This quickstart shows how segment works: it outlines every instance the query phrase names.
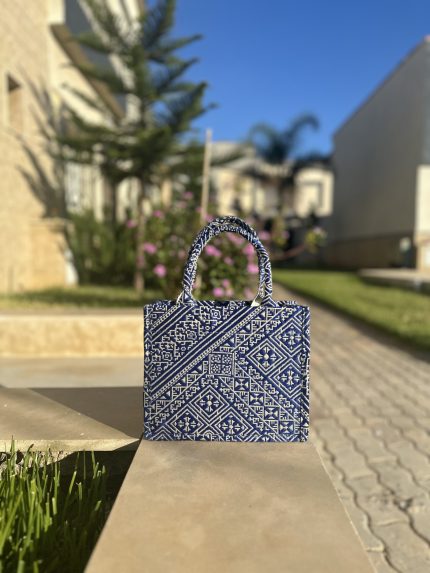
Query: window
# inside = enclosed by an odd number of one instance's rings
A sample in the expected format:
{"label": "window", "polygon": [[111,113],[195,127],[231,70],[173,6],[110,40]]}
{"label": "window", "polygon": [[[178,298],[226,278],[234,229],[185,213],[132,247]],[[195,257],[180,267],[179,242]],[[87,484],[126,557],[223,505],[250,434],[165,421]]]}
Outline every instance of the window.
{"label": "window", "polygon": [[23,121],[22,91],[21,85],[11,76],[7,74],[7,94],[8,116],[8,125],[17,131],[22,131]]}

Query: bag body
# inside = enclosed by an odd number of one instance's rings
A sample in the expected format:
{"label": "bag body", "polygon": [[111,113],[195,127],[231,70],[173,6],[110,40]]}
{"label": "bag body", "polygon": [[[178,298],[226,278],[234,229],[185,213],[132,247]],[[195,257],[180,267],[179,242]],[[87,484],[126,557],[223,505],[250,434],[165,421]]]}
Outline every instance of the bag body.
{"label": "bag body", "polygon": [[[183,291],[176,301],[159,301],[144,306],[144,437],[151,440],[242,441],[293,442],[307,440],[309,423],[309,308],[290,301],[273,301],[272,296],[272,278],[269,258],[255,231],[243,221],[235,217],[222,217],[211,222],[199,233],[190,250],[184,272]],[[198,258],[207,242],[213,237],[225,231],[238,233],[251,242],[257,251],[260,275],[258,293],[254,301],[198,301],[193,298],[191,290],[195,279]]]}

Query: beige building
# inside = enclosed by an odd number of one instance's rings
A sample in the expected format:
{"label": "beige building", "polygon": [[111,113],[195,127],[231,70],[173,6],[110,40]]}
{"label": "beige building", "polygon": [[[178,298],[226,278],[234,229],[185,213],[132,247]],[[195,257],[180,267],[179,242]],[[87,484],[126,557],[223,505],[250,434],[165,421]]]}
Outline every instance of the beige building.
{"label": "beige building", "polygon": [[416,49],[412,51],[337,131],[334,136],[334,165],[335,179],[332,217],[329,236],[328,259],[333,264],[350,267],[385,267],[403,265],[430,270],[430,39],[426,38]]}
{"label": "beige building", "polygon": [[[19,171],[29,167],[20,139],[37,151],[39,157],[43,160],[34,112],[37,108],[28,82],[46,86],[54,101],[64,98],[88,119],[106,120],[89,108],[65,89],[66,84],[102,99],[109,111],[119,115],[126,113],[126,106],[112,97],[102,85],[87,81],[71,64],[76,61],[85,61],[88,55],[70,40],[71,35],[89,28],[91,23],[83,5],[77,0],[39,0],[35,2],[24,0],[3,0],[0,24],[0,261],[0,292],[11,292],[73,283],[75,278],[62,231],[65,222],[43,217],[44,209]],[[109,193],[96,169],[70,165],[67,174],[67,189],[69,205],[77,209],[85,207],[93,209],[98,216],[102,218],[104,205],[109,199]],[[119,2],[109,2],[125,19],[135,18],[141,8],[139,0],[127,0]],[[125,198],[121,205],[126,205],[129,190],[126,186],[122,192]]]}
{"label": "beige building", "polygon": [[[279,214],[279,201],[276,189],[246,173],[254,168],[260,170],[272,168],[268,165],[264,165],[252,149],[248,149],[245,157],[221,167],[213,167],[211,173],[212,182],[215,193],[213,199],[219,214],[232,214],[238,211],[238,206],[245,214],[254,213],[265,219],[273,218]],[[305,218],[312,212],[320,218],[325,219],[331,215],[332,202],[333,177],[330,170],[318,167],[313,167],[301,171],[297,178],[295,190],[290,200],[290,205],[286,200],[283,215]],[[215,142],[213,146],[213,157],[225,155],[234,150],[237,144],[230,142]]]}

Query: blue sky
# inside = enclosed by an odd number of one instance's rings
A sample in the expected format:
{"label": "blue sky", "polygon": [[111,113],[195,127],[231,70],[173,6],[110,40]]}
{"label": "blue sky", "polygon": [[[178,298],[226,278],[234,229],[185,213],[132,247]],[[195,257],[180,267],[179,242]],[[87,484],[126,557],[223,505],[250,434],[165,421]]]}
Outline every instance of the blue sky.
{"label": "blue sky", "polygon": [[184,55],[194,55],[201,60],[188,74],[191,79],[208,81],[207,101],[216,102],[220,107],[199,120],[196,125],[201,128],[212,127],[215,140],[244,138],[252,124],[263,120],[283,128],[293,117],[305,112],[312,112],[319,117],[321,124],[320,132],[307,134],[304,149],[331,150],[331,135],[384,78],[430,31],[430,2],[426,0],[365,0],[350,2],[335,0],[264,0],[178,0],[175,35],[204,34],[204,39],[183,51]]}

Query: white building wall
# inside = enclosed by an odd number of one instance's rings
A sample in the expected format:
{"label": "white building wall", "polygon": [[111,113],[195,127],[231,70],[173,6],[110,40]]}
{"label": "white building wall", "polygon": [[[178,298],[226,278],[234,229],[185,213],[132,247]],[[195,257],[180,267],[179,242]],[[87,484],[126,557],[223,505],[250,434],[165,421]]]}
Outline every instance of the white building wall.
{"label": "white building wall", "polygon": [[418,248],[417,266],[423,270],[430,270],[430,165],[420,165],[417,170],[417,177],[415,230],[414,240]]}
{"label": "white building wall", "polygon": [[417,166],[422,162],[424,141],[426,137],[426,117],[430,112],[427,85],[429,78],[430,44],[426,40],[414,50],[334,135],[334,168],[335,176],[332,225],[330,239],[334,246],[332,262],[366,265],[366,250],[368,254],[368,264],[375,266],[384,266],[396,263],[399,240],[405,236],[414,238],[418,204],[416,200]]}
{"label": "white building wall", "polygon": [[311,212],[315,213],[318,217],[327,217],[331,215],[332,211],[333,189],[333,175],[331,171],[319,168],[310,168],[300,172],[297,178],[293,204],[295,214],[300,217],[307,217]]}

